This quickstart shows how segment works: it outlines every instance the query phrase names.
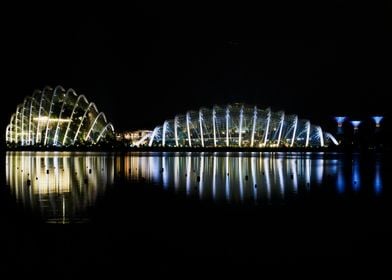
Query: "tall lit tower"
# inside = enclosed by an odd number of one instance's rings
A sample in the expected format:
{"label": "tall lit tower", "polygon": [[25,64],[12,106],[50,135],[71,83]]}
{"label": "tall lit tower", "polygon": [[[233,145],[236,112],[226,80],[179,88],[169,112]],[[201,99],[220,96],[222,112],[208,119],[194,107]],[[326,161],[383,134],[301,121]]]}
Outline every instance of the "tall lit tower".
{"label": "tall lit tower", "polygon": [[382,116],[373,116],[372,118],[375,123],[376,127],[376,128],[380,128],[380,124],[384,117]]}
{"label": "tall lit tower", "polygon": [[354,145],[354,147],[358,147],[359,145],[359,133],[358,135],[359,125],[360,125],[362,121],[357,120],[353,120],[349,122],[352,124],[354,130],[353,132],[352,145]]}
{"label": "tall lit tower", "polygon": [[358,120],[354,120],[352,121],[351,122],[351,123],[354,129],[354,133],[356,133],[358,130],[359,126],[361,123],[362,122]]}
{"label": "tall lit tower", "polygon": [[343,124],[346,119],[346,117],[344,116],[337,116],[334,118],[337,124],[337,134],[339,135],[343,134]]}
{"label": "tall lit tower", "polygon": [[382,121],[384,117],[379,115],[375,116],[372,116],[372,120],[373,120],[375,124],[375,128],[373,138],[373,144],[376,146],[374,147],[378,147],[382,146],[382,141],[383,143],[382,137],[380,131],[381,121]]}

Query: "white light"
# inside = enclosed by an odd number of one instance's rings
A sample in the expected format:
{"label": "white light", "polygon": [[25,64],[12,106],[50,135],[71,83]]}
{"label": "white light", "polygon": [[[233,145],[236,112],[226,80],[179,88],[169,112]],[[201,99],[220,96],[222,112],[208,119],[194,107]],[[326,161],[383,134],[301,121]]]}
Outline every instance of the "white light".
{"label": "white light", "polygon": [[34,121],[43,122],[48,122],[46,121],[53,122],[71,122],[71,119],[49,118],[47,116],[43,116],[41,117],[37,117],[33,119]]}

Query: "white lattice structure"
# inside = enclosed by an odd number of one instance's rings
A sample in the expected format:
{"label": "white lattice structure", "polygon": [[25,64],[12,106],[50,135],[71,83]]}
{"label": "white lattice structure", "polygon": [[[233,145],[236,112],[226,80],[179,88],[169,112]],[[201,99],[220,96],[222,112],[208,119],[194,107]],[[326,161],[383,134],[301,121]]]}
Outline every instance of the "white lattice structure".
{"label": "white lattice structure", "polygon": [[327,146],[331,143],[338,145],[336,139],[329,133],[324,132],[320,126],[312,125],[309,120],[299,119],[297,115],[286,115],[284,111],[274,112],[269,109],[262,109],[255,106],[251,106],[237,103],[225,106],[213,106],[213,108],[201,108],[197,111],[189,111],[184,114],[176,115],[173,119],[164,121],[163,125],[155,127],[144,141],[148,146],[179,147],[323,147]]}
{"label": "white lattice structure", "polygon": [[6,143],[16,143],[21,146],[31,146],[35,145],[52,146],[66,146],[73,145],[77,143],[87,143],[94,144],[107,137],[114,135],[114,129],[112,124],[108,122],[104,113],[98,111],[97,107],[93,102],[89,102],[84,95],[77,95],[73,89],[66,90],[60,86],[55,87],[57,88],[46,87],[42,90],[38,90],[34,91],[33,95],[26,97],[22,103],[18,105],[16,111],[12,116],[9,124],[6,129]]}

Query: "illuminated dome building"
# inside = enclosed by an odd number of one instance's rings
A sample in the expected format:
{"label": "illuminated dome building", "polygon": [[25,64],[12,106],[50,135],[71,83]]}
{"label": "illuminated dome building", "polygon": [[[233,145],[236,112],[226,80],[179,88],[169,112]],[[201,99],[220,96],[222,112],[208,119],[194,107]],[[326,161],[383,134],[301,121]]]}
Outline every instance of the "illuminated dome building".
{"label": "illuminated dome building", "polygon": [[104,113],[98,111],[96,105],[92,102],[88,102],[87,98],[83,95],[77,95],[73,89],[66,90],[60,86],[55,87],[57,88],[46,87],[42,90],[38,90],[34,91],[33,95],[25,98],[23,102],[17,106],[16,111],[12,116],[9,124],[6,129],[6,141],[8,145],[12,143],[22,146],[69,146],[81,143],[94,144],[108,138],[114,137],[114,130],[112,124],[108,122]]}
{"label": "illuminated dome building", "polygon": [[253,106],[238,103],[225,106],[215,106],[212,108],[201,108],[197,111],[189,111],[185,114],[181,115],[176,115],[173,119],[167,120],[160,126],[155,127],[153,131],[140,140],[137,144],[141,145],[169,147],[323,147],[327,146],[331,143],[338,145],[337,141],[330,133],[324,132],[320,126],[312,125],[309,120],[299,119],[297,115],[286,115],[284,111],[274,112],[269,109],[263,109]]}

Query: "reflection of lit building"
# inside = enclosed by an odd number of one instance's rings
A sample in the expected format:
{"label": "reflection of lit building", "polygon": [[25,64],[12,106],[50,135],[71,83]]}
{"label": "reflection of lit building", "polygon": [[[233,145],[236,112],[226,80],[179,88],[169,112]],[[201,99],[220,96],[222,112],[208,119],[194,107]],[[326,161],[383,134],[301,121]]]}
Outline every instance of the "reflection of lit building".
{"label": "reflection of lit building", "polygon": [[212,200],[231,203],[267,203],[277,200],[283,200],[299,193],[310,191],[310,186],[322,184],[326,165],[328,173],[335,177],[337,161],[330,161],[335,164],[326,163],[323,158],[316,159],[302,158],[288,158],[284,155],[238,156],[228,153],[211,156],[192,156],[192,152],[187,155],[173,154],[168,153],[161,156],[142,155],[132,155],[120,158],[117,167],[125,171],[125,177],[132,181],[140,181],[161,186],[176,193],[205,200]]}
{"label": "reflection of lit building", "polygon": [[105,114],[99,111],[93,102],[88,102],[87,98],[83,95],[77,95],[74,90],[70,89],[66,90],[60,86],[55,88],[45,87],[42,91],[38,90],[34,91],[33,95],[26,97],[22,103],[18,105],[16,111],[12,116],[9,124],[6,130],[6,143],[15,143],[21,146],[43,145],[44,146],[67,146],[79,143],[86,143],[93,144],[98,142],[113,135],[113,128],[112,124],[107,122]]}
{"label": "reflection of lit building", "polygon": [[143,143],[144,143],[145,139],[150,135],[152,131],[148,130],[137,130],[135,131],[128,131],[117,133],[116,134],[116,140],[118,141],[125,142],[132,146],[138,146]]}
{"label": "reflection of lit building", "polygon": [[381,164],[379,163],[377,163],[375,167],[374,187],[374,191],[376,194],[380,194],[382,191],[383,186],[382,182],[381,169]]}
{"label": "reflection of lit building", "polygon": [[[219,202],[226,202],[231,204],[246,203],[266,204],[284,200],[289,200],[323,186],[329,187],[331,182],[335,184],[337,194],[344,194],[350,191],[360,192],[363,187],[360,165],[357,159],[349,163],[351,170],[339,159],[325,159],[322,154],[318,155],[313,154],[291,156],[284,153],[265,153],[261,154],[255,153],[240,156],[236,153],[216,153],[207,156],[201,155],[196,156],[192,153],[182,154],[164,153],[161,157],[149,154],[140,154],[127,156],[118,159],[122,162],[117,167],[124,171],[124,177],[134,182],[146,182],[153,185],[158,185],[177,194],[205,200],[211,200]],[[374,192],[379,195],[382,191],[382,178],[379,164],[374,172]]]}
{"label": "reflection of lit building", "polygon": [[352,187],[355,192],[359,191],[361,187],[360,166],[360,164],[358,158],[356,158],[353,160],[352,167]]}
{"label": "reflection of lit building", "polygon": [[173,119],[165,121],[161,126],[157,126],[149,135],[144,142],[150,146],[177,147],[320,147],[327,146],[331,143],[338,145],[336,139],[329,133],[324,132],[320,126],[313,125],[307,120],[300,119],[295,115],[289,115],[282,111],[278,112],[274,112],[269,109],[261,109],[254,106],[250,106],[237,103],[225,106],[215,106],[212,108],[202,108],[197,111],[189,111],[183,115],[176,115]]}
{"label": "reflection of lit building", "polygon": [[84,218],[84,213],[87,207],[94,205],[97,197],[105,191],[106,186],[112,184],[114,179],[114,167],[112,158],[93,154],[85,156],[80,156],[69,153],[40,153],[18,152],[8,152],[6,158],[6,180],[12,192],[17,200],[25,205],[25,207],[30,208],[41,213],[41,217],[47,221],[52,222],[60,222],[64,223]]}
{"label": "reflection of lit building", "polygon": [[[104,193],[107,187],[114,184],[116,175],[121,184],[143,184],[146,188],[160,186],[169,191],[177,194],[205,200],[213,200],[218,202],[267,204],[290,200],[305,193],[322,188],[329,189],[335,181],[336,193],[346,193],[346,186],[357,192],[367,185],[362,182],[363,178],[370,178],[370,183],[373,177],[361,175],[368,169],[362,170],[358,159],[349,162],[325,157],[323,153],[235,153],[231,152],[223,153],[146,153],[140,152],[127,154],[123,156],[114,156],[109,154],[89,153],[85,154],[59,153],[8,152],[6,156],[6,182],[15,198],[27,208],[41,213],[41,217],[50,222],[68,222],[84,220],[87,216],[86,209],[93,206],[99,196]],[[383,186],[382,166],[378,162],[374,171],[373,189],[376,194],[381,194]]]}

